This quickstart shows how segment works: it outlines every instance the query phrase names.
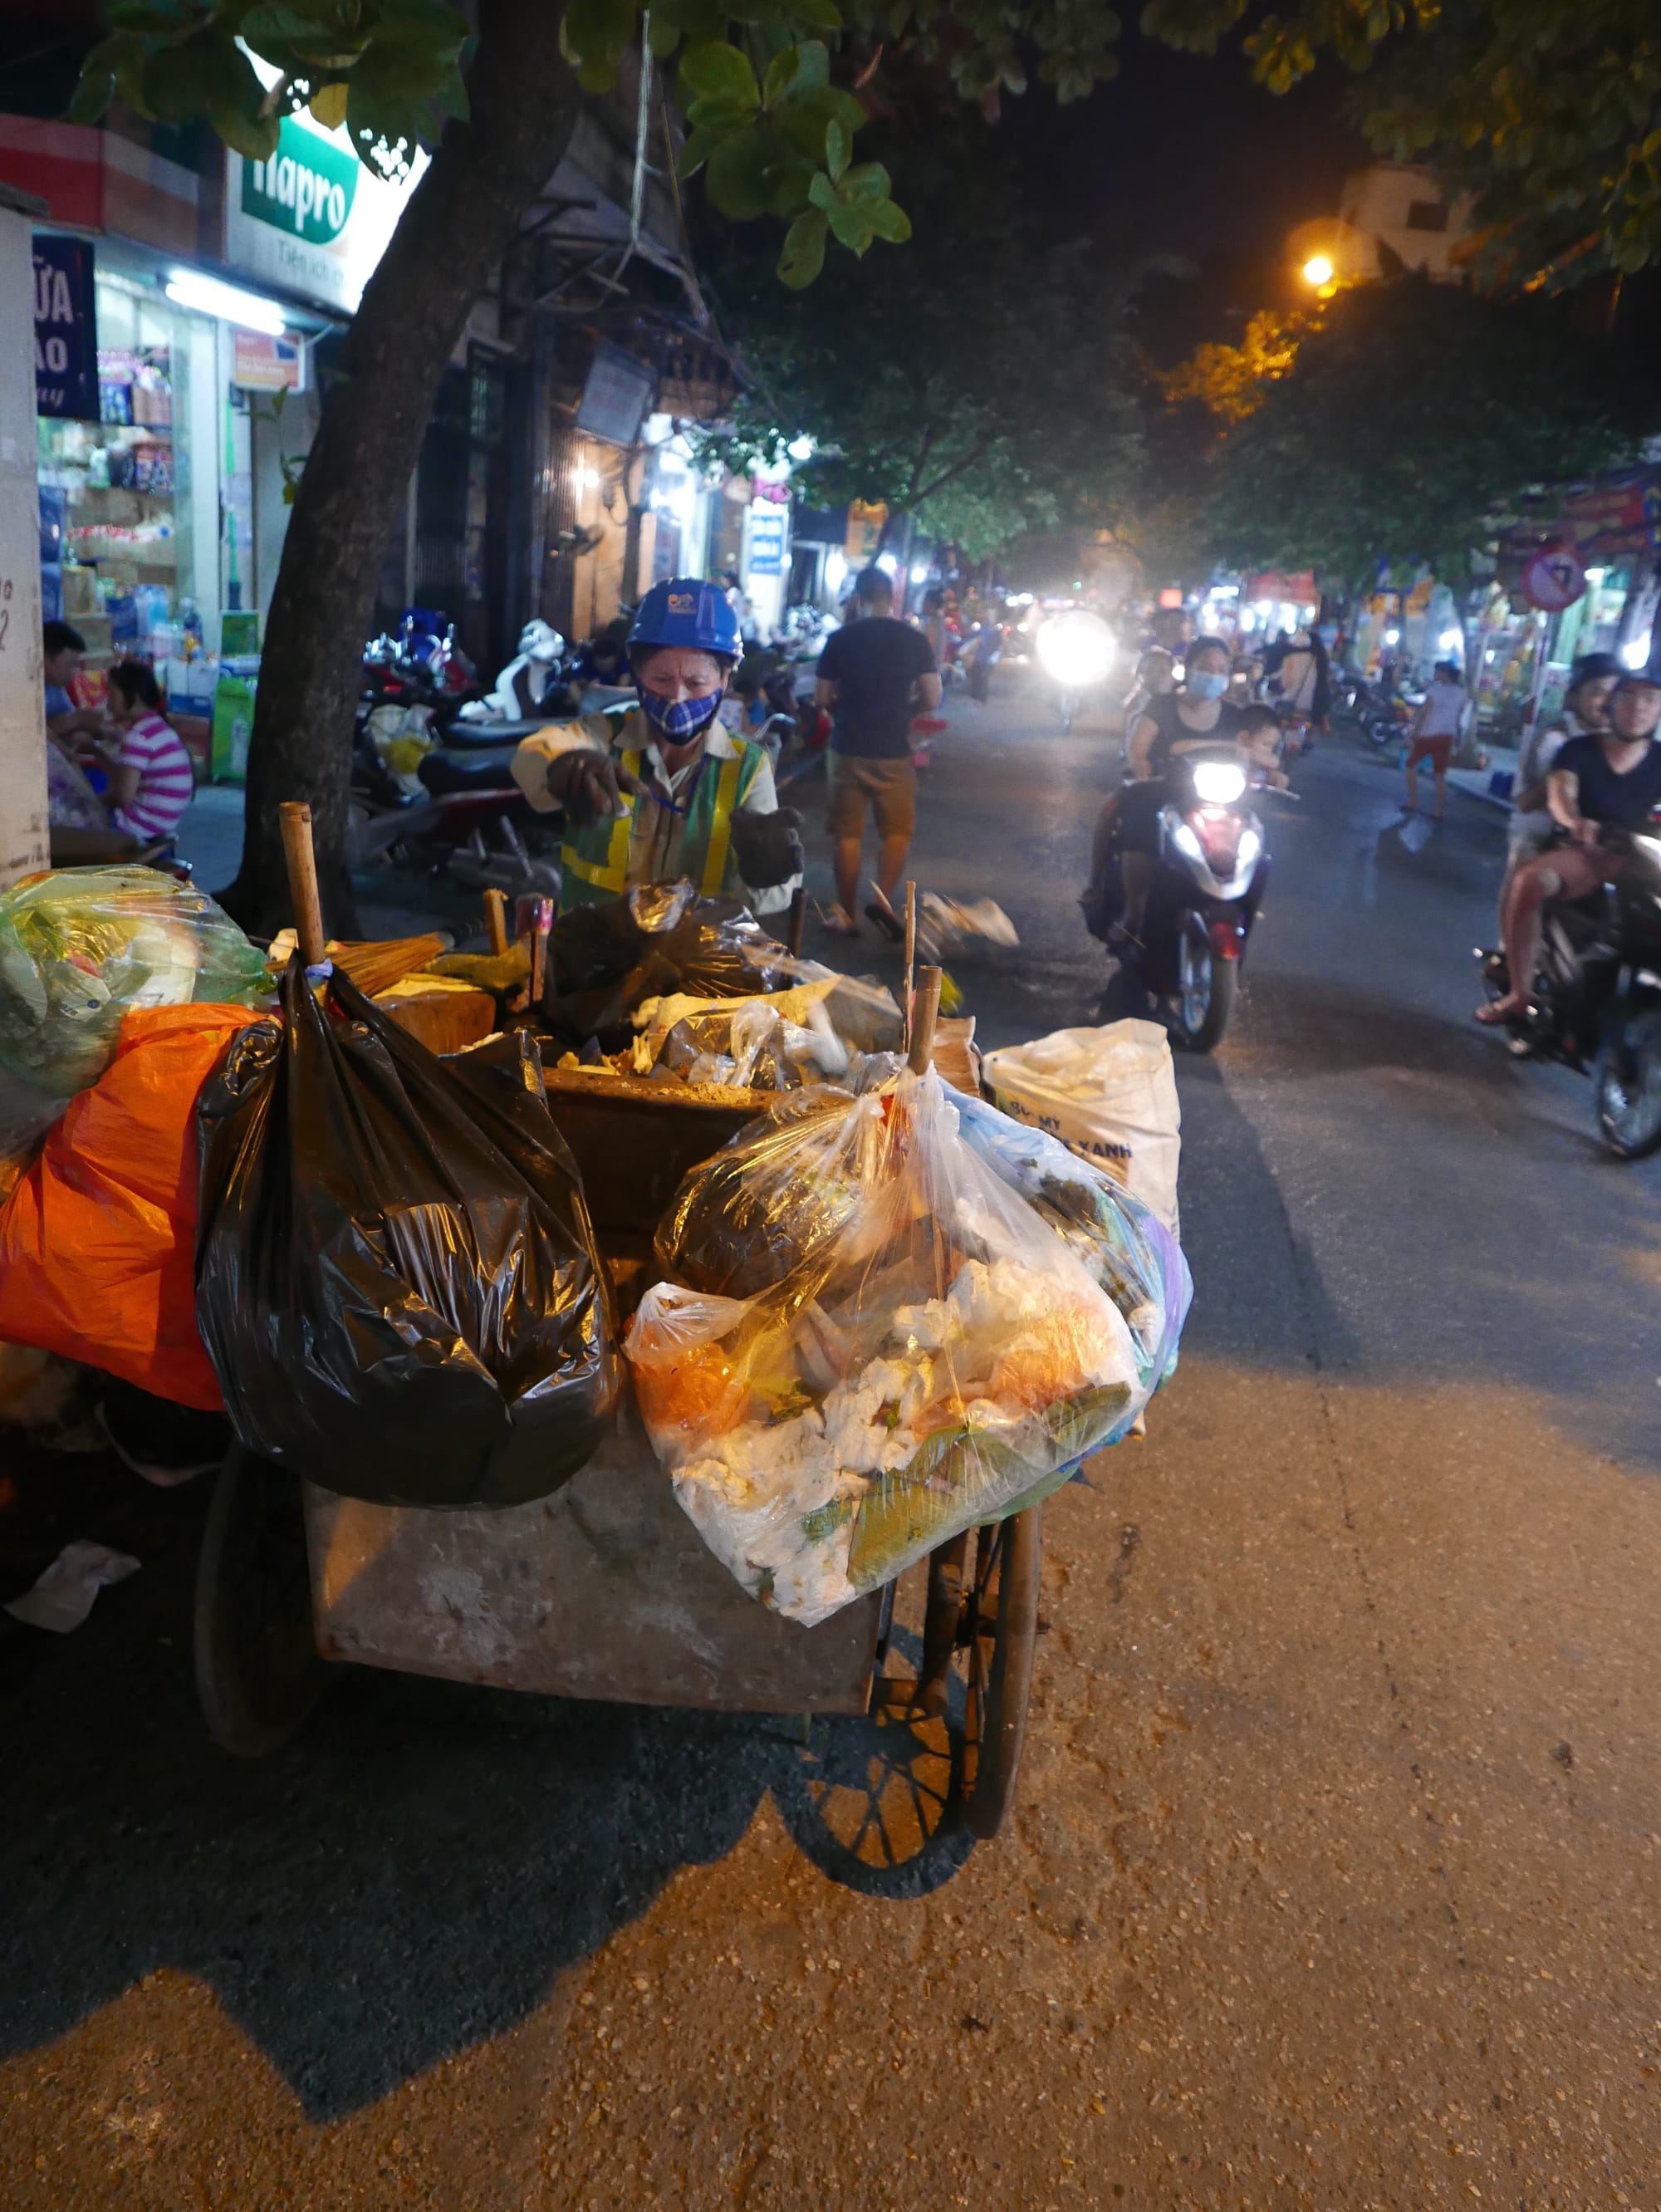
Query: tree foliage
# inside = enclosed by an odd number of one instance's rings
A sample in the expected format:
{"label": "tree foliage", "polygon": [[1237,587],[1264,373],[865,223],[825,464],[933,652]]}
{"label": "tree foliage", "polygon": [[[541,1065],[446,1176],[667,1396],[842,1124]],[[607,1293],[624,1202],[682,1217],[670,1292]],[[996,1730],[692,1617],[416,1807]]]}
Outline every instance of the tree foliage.
{"label": "tree foliage", "polygon": [[1264,311],[1251,318],[1242,343],[1237,347],[1221,343],[1203,343],[1188,360],[1172,370],[1153,372],[1166,400],[1175,405],[1194,401],[1225,426],[1240,422],[1260,404],[1270,384],[1291,371],[1300,339],[1314,325],[1309,313]]}
{"label": "tree foliage", "polygon": [[817,448],[797,477],[804,496],[818,503],[881,502],[979,560],[1033,528],[1104,520],[1128,481],[1137,441],[1122,296],[1082,243],[1046,246],[1016,211],[1017,197],[988,145],[986,127],[977,123],[906,160],[905,188],[918,228],[908,252],[861,268],[840,258],[802,298],[783,295],[746,240],[737,239],[717,279],[730,326],[754,380],[709,448],[732,466],[776,460],[803,434]]}
{"label": "tree foliage", "polygon": [[[1512,282],[1571,283],[1599,270],[1635,271],[1661,257],[1661,35],[1653,0],[1303,0],[1256,20],[1243,44],[1256,77],[1272,91],[1285,91],[1328,56],[1367,77],[1353,105],[1372,144],[1388,157],[1427,162],[1450,195],[1473,195],[1480,255],[1496,274]],[[1245,0],[1149,0],[1141,20],[1148,33],[1188,51],[1210,54],[1248,17]]]}
{"label": "tree foliage", "polygon": [[1574,331],[1552,304],[1537,299],[1504,306],[1456,287],[1409,276],[1339,294],[1302,340],[1289,369],[1265,380],[1258,404],[1227,432],[1206,467],[1203,510],[1216,556],[1239,567],[1315,567],[1333,582],[1353,587],[1370,581],[1379,561],[1423,562],[1456,586],[1470,577],[1472,552],[1485,547],[1530,487],[1590,474],[1634,454],[1642,419],[1605,345]]}
{"label": "tree foliage", "polygon": [[[548,0],[563,54],[586,93],[609,93],[628,54],[645,37],[658,64],[675,65],[677,95],[689,129],[679,161],[682,175],[702,174],[712,203],[736,220],[772,219],[786,226],[777,273],[794,289],[816,278],[832,239],[859,258],[877,240],[901,244],[912,228],[882,163],[853,160],[871,88],[885,64],[931,67],[968,100],[1026,88],[1024,52],[1037,53],[1040,78],[1065,100],[1113,73],[1118,18],[1090,0]],[[117,94],[142,116],[173,121],[203,113],[229,146],[254,160],[273,153],[282,114],[306,105],[330,128],[344,124],[362,161],[385,174],[399,170],[416,147],[435,146],[447,118],[465,118],[468,18],[442,0],[114,0],[108,34],[87,59],[72,113],[94,121]],[[251,55],[277,75],[269,88]]]}

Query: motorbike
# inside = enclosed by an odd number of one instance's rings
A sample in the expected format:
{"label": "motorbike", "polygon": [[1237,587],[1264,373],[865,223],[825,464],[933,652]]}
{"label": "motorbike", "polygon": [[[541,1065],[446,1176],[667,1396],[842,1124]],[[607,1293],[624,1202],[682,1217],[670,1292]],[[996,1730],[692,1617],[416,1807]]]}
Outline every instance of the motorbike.
{"label": "motorbike", "polygon": [[[1653,818],[1642,833],[1606,829],[1600,841],[1606,848],[1625,853],[1630,864],[1620,880],[1581,902],[1549,902],[1543,913],[1541,951],[1526,1012],[1503,1025],[1507,1048],[1518,1060],[1549,1059],[1591,1078],[1598,1137],[1615,1157],[1636,1160],[1661,1146],[1661,818]],[[1490,1000],[1504,996],[1511,984],[1504,951],[1477,948],[1482,981]]]}
{"label": "motorbike", "polygon": [[[1159,850],[1155,879],[1145,908],[1139,942],[1121,939],[1116,945],[1125,969],[1148,999],[1173,1005],[1169,1024],[1177,1040],[1194,1052],[1209,1052],[1221,1042],[1231,1020],[1241,963],[1267,888],[1269,861],[1264,824],[1247,795],[1263,779],[1251,777],[1237,759],[1189,755],[1174,763],[1167,782],[1172,796],[1159,815]],[[1110,943],[1124,911],[1120,849],[1111,841],[1103,881],[1083,899],[1087,924],[1093,934]]]}
{"label": "motorbike", "polygon": [[403,863],[449,876],[471,889],[500,888],[511,897],[530,895],[558,897],[561,881],[551,832],[514,782],[507,760],[476,760],[439,748],[423,754],[410,778],[392,772],[366,731],[353,746],[348,855],[354,868]]}

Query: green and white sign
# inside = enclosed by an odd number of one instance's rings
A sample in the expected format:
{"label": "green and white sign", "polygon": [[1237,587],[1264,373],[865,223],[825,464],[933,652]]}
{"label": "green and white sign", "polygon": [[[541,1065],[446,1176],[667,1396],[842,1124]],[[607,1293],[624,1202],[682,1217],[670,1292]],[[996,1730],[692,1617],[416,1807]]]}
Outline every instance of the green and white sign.
{"label": "green and white sign", "polygon": [[346,232],[362,166],[352,152],[288,118],[282,121],[277,152],[268,161],[242,162],[241,207],[244,213],[309,244],[331,244]]}
{"label": "green and white sign", "polygon": [[388,183],[361,165],[344,131],[326,131],[306,112],[283,118],[277,150],[269,161],[255,162],[228,153],[225,212],[225,259],[230,270],[347,314],[355,311],[368,277],[380,258],[427,158],[419,152],[408,176],[399,183]]}

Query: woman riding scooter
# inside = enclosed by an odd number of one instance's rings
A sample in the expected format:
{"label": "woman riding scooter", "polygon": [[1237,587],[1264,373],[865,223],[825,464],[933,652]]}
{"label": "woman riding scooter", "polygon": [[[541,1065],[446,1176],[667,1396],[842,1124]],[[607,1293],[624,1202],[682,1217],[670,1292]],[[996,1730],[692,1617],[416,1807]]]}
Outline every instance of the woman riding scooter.
{"label": "woman riding scooter", "polygon": [[1173,761],[1185,753],[1233,742],[1240,729],[1241,710],[1227,701],[1233,658],[1222,639],[1202,636],[1187,652],[1185,684],[1177,690],[1153,697],[1133,726],[1127,747],[1126,765],[1131,781],[1102,810],[1093,844],[1093,885],[1102,881],[1110,837],[1118,836],[1125,908],[1117,933],[1133,940],[1139,939],[1148,896],[1154,881],[1159,848],[1159,815],[1169,795],[1166,779]]}

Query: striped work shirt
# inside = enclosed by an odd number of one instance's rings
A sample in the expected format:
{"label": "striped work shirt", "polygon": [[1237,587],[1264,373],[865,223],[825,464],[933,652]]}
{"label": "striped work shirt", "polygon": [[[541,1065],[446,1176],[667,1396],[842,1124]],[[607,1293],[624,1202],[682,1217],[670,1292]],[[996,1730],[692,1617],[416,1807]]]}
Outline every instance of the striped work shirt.
{"label": "striped work shirt", "polygon": [[189,755],[177,733],[159,713],[142,714],[123,734],[115,757],[118,765],[136,768],[140,775],[137,791],[127,807],[114,811],[113,822],[118,829],[147,840],[171,836],[193,793],[193,775]]}

